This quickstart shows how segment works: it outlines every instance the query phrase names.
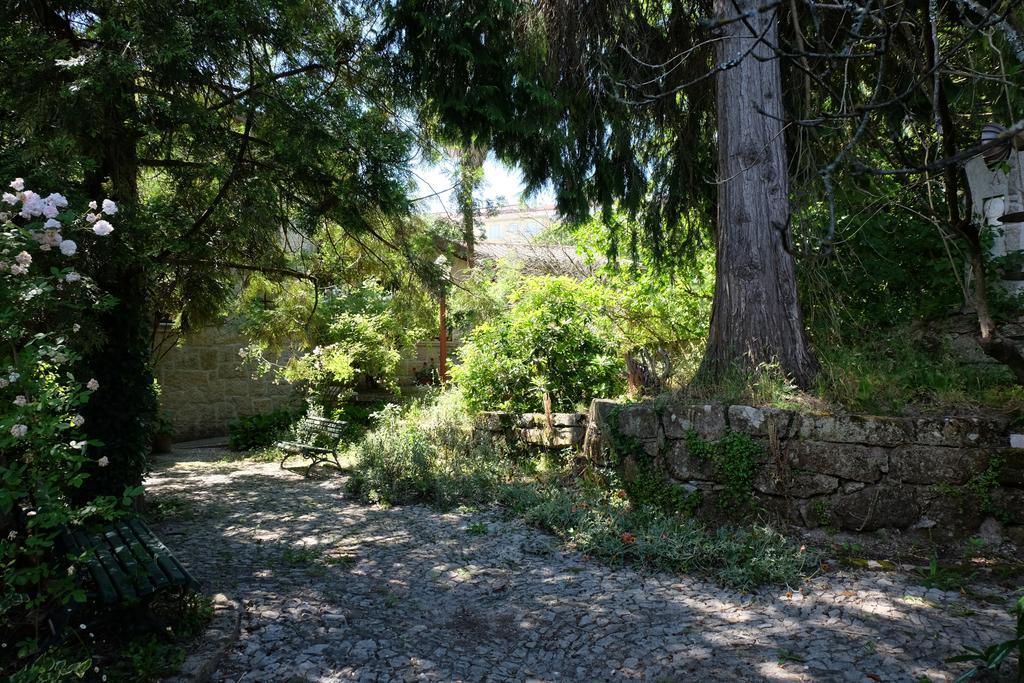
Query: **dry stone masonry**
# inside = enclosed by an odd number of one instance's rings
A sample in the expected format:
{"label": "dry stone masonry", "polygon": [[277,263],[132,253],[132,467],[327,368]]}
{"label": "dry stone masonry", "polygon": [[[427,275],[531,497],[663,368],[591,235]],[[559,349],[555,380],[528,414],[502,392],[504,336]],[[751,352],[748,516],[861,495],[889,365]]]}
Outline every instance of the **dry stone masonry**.
{"label": "dry stone masonry", "polygon": [[581,447],[589,458],[608,464],[613,458],[654,462],[685,490],[701,493],[701,509],[710,513],[728,482],[712,461],[692,449],[694,436],[702,443],[715,443],[728,433],[744,433],[760,446],[755,475],[749,483],[760,507],[805,527],[827,526],[852,531],[871,531],[883,528],[923,531],[945,538],[975,533],[988,517],[997,520],[1014,539],[1024,540],[1024,452],[1021,435],[1011,433],[1009,422],[1003,418],[842,416],[736,405],[690,405],[659,401],[626,404],[596,399],[589,414],[554,414],[550,424],[542,413],[516,417],[498,413],[483,413],[476,424],[480,435],[511,434],[531,445],[550,448]]}

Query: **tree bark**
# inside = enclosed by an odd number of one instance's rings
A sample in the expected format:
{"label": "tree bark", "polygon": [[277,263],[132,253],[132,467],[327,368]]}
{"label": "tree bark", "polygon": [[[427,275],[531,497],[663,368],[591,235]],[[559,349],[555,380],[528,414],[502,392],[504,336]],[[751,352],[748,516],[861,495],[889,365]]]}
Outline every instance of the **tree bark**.
{"label": "tree bark", "polygon": [[801,387],[809,387],[819,367],[808,342],[797,294],[794,258],[788,250],[789,213],[787,157],[782,129],[783,114],[780,66],[776,56],[758,37],[774,45],[777,41],[777,12],[756,12],[757,0],[715,0],[715,12],[721,19],[752,11],[746,20],[730,22],[723,27],[717,49],[718,64],[729,64],[742,56],[738,64],[717,73],[718,158],[719,184],[716,247],[716,282],[709,337],[700,375],[715,381],[732,370],[750,371],[765,363],[778,363],[782,371]]}

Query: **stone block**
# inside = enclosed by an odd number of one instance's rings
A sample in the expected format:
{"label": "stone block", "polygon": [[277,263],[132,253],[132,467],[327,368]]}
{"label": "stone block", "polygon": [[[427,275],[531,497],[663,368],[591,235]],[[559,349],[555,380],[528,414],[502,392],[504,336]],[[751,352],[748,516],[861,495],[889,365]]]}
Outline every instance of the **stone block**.
{"label": "stone block", "polygon": [[620,405],[618,402],[604,399],[594,399],[591,403],[588,415],[588,425],[583,447],[583,453],[586,458],[597,463],[607,464],[609,457],[605,436],[608,430],[608,422],[610,414]]}
{"label": "stone block", "polygon": [[935,445],[951,447],[1008,447],[1008,424],[1006,420],[969,417],[941,417],[939,418],[920,418],[915,421],[916,443],[927,445]]}
{"label": "stone block", "polygon": [[524,441],[531,445],[546,448],[555,448],[578,447],[582,445],[585,434],[584,427],[561,427],[550,430],[543,428],[521,429],[520,433]]}
{"label": "stone block", "polygon": [[944,537],[964,536],[973,533],[983,521],[984,515],[977,502],[969,492],[958,487],[952,490],[930,486],[918,486],[915,495],[921,506],[921,518],[918,522],[922,527],[933,529]]}
{"label": "stone block", "polygon": [[762,467],[754,479],[753,486],[756,491],[766,494],[777,496],[790,496],[803,499],[834,493],[839,489],[839,481],[837,477],[814,473],[796,473],[792,472],[780,474],[775,467]]}
{"label": "stone block", "polygon": [[920,510],[913,487],[881,485],[870,486],[854,493],[837,495],[834,499],[831,510],[833,517],[842,529],[854,531],[872,531],[882,528],[905,528],[915,523],[920,517]]}
{"label": "stone block", "polygon": [[715,479],[714,466],[708,459],[692,455],[686,445],[684,440],[672,442],[665,455],[665,464],[671,476],[680,481],[687,481],[696,480],[711,481]]}
{"label": "stone block", "polygon": [[670,439],[683,439],[690,430],[694,431],[702,438],[706,440],[716,440],[722,437],[727,430],[726,410],[725,406],[715,404],[691,405],[676,403],[670,403],[661,411],[662,421],[665,436]]}
{"label": "stone block", "polygon": [[500,432],[511,428],[513,423],[513,416],[509,413],[498,411],[485,411],[474,416],[474,428],[479,430],[495,432]]}
{"label": "stone block", "polygon": [[1024,449],[1018,448],[1012,448],[998,451],[993,455],[999,455],[1003,460],[1003,464],[999,472],[999,483],[1003,485],[1024,488]]}
{"label": "stone block", "polygon": [[216,349],[202,349],[199,354],[200,369],[208,371],[217,370],[219,365]]}
{"label": "stone block", "polygon": [[998,488],[992,492],[992,502],[994,511],[998,513],[1008,525],[1024,525],[1024,489]]}
{"label": "stone block", "polygon": [[855,443],[882,446],[894,446],[914,443],[916,436],[913,419],[865,416],[803,415],[798,436],[803,439],[839,443]]}
{"label": "stone block", "polygon": [[612,420],[618,423],[612,427],[617,429],[618,434],[624,437],[629,437],[641,440],[655,440],[659,438],[660,431],[659,420],[653,406],[649,403],[624,404]]}
{"label": "stone block", "polygon": [[789,460],[793,468],[813,473],[824,474],[861,482],[874,483],[880,480],[888,467],[888,453],[886,449],[878,446],[866,446],[858,444],[830,443],[818,441],[793,440],[787,443]]}
{"label": "stone block", "polygon": [[727,408],[728,425],[731,430],[748,434],[752,436],[768,437],[773,424],[777,437],[784,440],[799,434],[800,415],[792,411],[773,408],[758,408],[740,405],[732,405]]}
{"label": "stone block", "polygon": [[897,482],[917,484],[942,484],[961,485],[986,469],[989,458],[989,451],[979,449],[946,448],[935,446],[911,446],[892,449],[889,459],[890,478]]}

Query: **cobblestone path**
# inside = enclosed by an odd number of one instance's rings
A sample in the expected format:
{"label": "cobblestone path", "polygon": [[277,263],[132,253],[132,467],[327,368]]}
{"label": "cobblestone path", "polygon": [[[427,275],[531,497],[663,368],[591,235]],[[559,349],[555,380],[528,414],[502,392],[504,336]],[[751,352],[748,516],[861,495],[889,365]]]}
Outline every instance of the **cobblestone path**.
{"label": "cobblestone path", "polygon": [[344,477],[335,474],[309,479],[271,463],[221,460],[226,454],[209,449],[177,452],[159,462],[147,485],[147,498],[158,518],[155,530],[211,592],[224,592],[244,605],[241,638],[213,678],[220,681],[635,681],[951,681],[960,670],[942,662],[963,644],[991,643],[1012,633],[1007,598],[989,601],[921,588],[905,575],[881,572],[832,572],[796,586],[743,595],[697,578],[608,567],[564,549],[555,538],[497,512],[442,513],[423,507],[384,509],[361,505],[343,497]]}

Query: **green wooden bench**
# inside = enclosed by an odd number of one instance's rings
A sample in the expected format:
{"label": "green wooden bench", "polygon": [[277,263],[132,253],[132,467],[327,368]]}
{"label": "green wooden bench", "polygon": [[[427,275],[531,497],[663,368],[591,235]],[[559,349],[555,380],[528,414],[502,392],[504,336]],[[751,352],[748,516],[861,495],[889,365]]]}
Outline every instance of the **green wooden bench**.
{"label": "green wooden bench", "polygon": [[316,465],[332,463],[340,469],[341,465],[338,459],[338,448],[347,426],[347,422],[312,416],[305,416],[294,426],[290,439],[278,442],[276,446],[284,452],[280,465],[282,469],[290,456],[301,455],[312,460],[306,471],[307,478]]}
{"label": "green wooden bench", "polygon": [[65,551],[84,557],[84,565],[93,581],[93,599],[101,604],[110,605],[144,600],[164,589],[175,587],[186,589],[199,589],[200,585],[142,520],[134,518],[118,521],[92,533],[79,530],[66,530],[59,539]]}

